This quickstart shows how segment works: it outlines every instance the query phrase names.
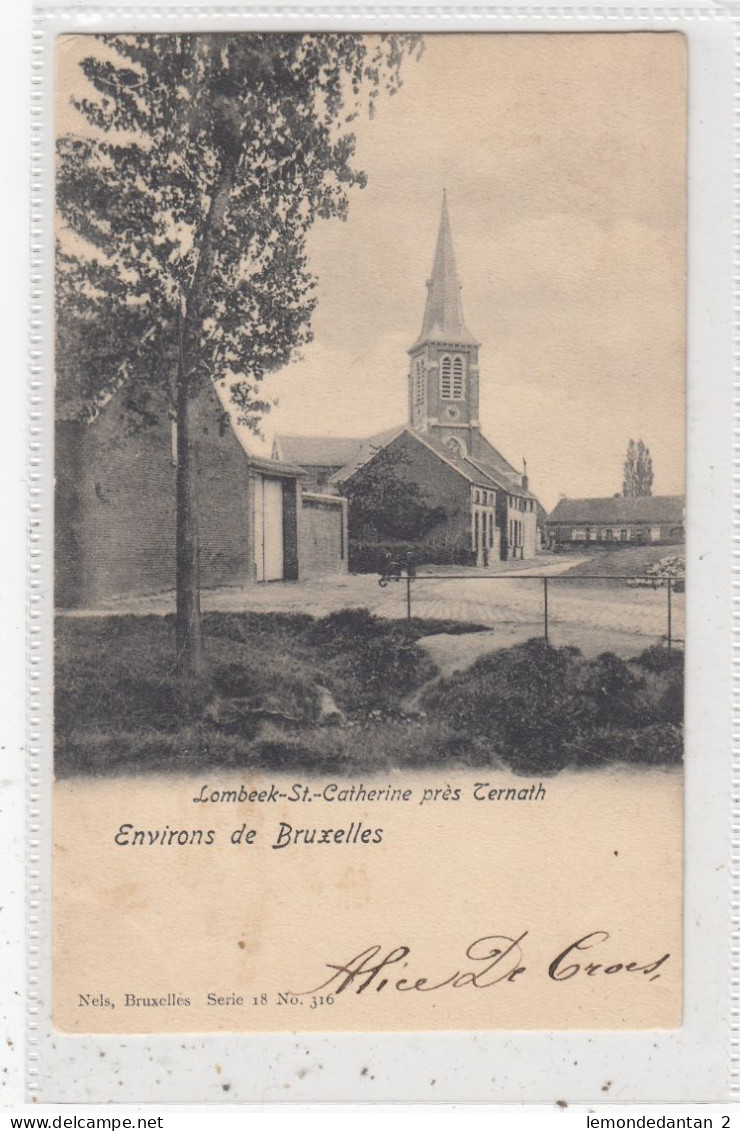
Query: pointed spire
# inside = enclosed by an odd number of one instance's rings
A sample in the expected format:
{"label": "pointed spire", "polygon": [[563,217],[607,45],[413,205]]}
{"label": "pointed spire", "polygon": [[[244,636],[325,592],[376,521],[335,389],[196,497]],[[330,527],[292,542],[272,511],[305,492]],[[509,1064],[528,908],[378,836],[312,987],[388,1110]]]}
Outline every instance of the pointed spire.
{"label": "pointed spire", "polygon": [[418,343],[433,340],[464,344],[478,344],[466,326],[462,309],[461,292],[454,251],[447,202],[446,191],[444,189],[440,222],[431,276],[427,283],[428,293],[422,328]]}

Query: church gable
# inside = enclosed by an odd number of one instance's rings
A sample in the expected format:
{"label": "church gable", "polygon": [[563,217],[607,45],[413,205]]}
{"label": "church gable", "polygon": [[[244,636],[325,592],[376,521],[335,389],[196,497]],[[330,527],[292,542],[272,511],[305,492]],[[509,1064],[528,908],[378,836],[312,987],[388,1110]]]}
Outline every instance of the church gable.
{"label": "church gable", "polygon": [[367,448],[365,458],[361,462],[348,465],[335,475],[332,481],[338,486],[346,483],[374,465],[379,457],[385,456],[388,467],[392,465],[400,478],[416,478],[425,471],[432,472],[451,483],[461,479],[469,484],[472,480],[465,469],[439,451],[408,427],[394,431],[390,439]]}
{"label": "church gable", "polygon": [[466,471],[447,460],[409,429],[404,429],[360,466],[354,469],[342,481],[341,490],[349,499],[350,536],[356,541],[424,541],[431,546],[467,549],[470,541],[470,506],[472,483]]}

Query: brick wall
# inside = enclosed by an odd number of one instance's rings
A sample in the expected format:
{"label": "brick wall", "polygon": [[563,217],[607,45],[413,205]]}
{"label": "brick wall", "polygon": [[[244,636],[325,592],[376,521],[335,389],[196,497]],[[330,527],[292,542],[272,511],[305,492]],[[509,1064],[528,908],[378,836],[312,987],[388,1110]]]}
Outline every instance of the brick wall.
{"label": "brick wall", "polygon": [[[55,584],[56,600],[59,607],[94,607],[108,598],[173,589],[175,581],[175,471],[171,456],[171,427],[168,421],[128,437],[124,422],[113,401],[93,423],[59,422],[56,431],[56,541]],[[200,507],[201,581],[204,586],[242,584],[248,577],[248,466],[243,451],[230,428],[221,434],[211,402],[207,400],[198,408],[196,434],[199,451],[199,491],[206,504]]]}
{"label": "brick wall", "polygon": [[347,572],[347,515],[346,500],[338,497],[325,496],[304,492],[301,497],[299,533],[299,577],[303,579],[330,574],[342,574]]}

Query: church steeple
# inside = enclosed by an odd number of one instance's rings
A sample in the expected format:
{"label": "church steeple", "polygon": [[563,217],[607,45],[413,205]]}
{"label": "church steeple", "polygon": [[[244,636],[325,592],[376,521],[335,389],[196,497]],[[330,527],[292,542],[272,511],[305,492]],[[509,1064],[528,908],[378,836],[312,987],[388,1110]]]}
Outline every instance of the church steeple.
{"label": "church steeple", "polygon": [[466,327],[462,310],[461,291],[454,250],[447,203],[446,191],[444,190],[440,222],[431,276],[427,282],[428,293],[421,332],[416,344],[431,341],[444,341],[456,344],[477,344],[473,336]]}
{"label": "church steeple", "polygon": [[453,244],[446,195],[444,192],[441,215],[421,332],[410,351],[409,384],[409,423],[415,429],[437,439],[458,453],[470,454],[474,442],[473,430],[478,429],[478,343],[465,324],[460,294],[461,290]]}

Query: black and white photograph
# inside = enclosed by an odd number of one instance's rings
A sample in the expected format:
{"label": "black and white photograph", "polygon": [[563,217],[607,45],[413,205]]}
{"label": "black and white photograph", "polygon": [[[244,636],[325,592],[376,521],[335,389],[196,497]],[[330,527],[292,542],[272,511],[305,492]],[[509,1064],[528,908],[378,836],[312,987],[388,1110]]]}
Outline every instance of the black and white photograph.
{"label": "black and white photograph", "polygon": [[[66,96],[59,97],[57,300],[56,571],[57,634],[56,761],[59,776],[198,771],[219,767],[359,773],[440,766],[508,768],[523,774],[618,763],[663,766],[681,762],[684,571],[683,125],[669,94],[681,96],[681,38],[625,37],[607,75],[608,37],[548,37],[532,48],[516,36],[248,36],[78,38],[58,45]],[[606,121],[592,101],[591,72],[569,73],[580,56],[599,74]],[[490,63],[477,114],[459,83],[463,69],[478,89]],[[590,106],[576,131],[572,102]]]}
{"label": "black and white photograph", "polygon": [[[69,1032],[603,1028],[670,1028],[680,1023],[685,599],[686,245],[686,44],[681,34],[429,34],[284,31],[61,36],[56,42],[54,571],[55,1019]],[[445,920],[431,932],[428,917],[442,906]]]}

